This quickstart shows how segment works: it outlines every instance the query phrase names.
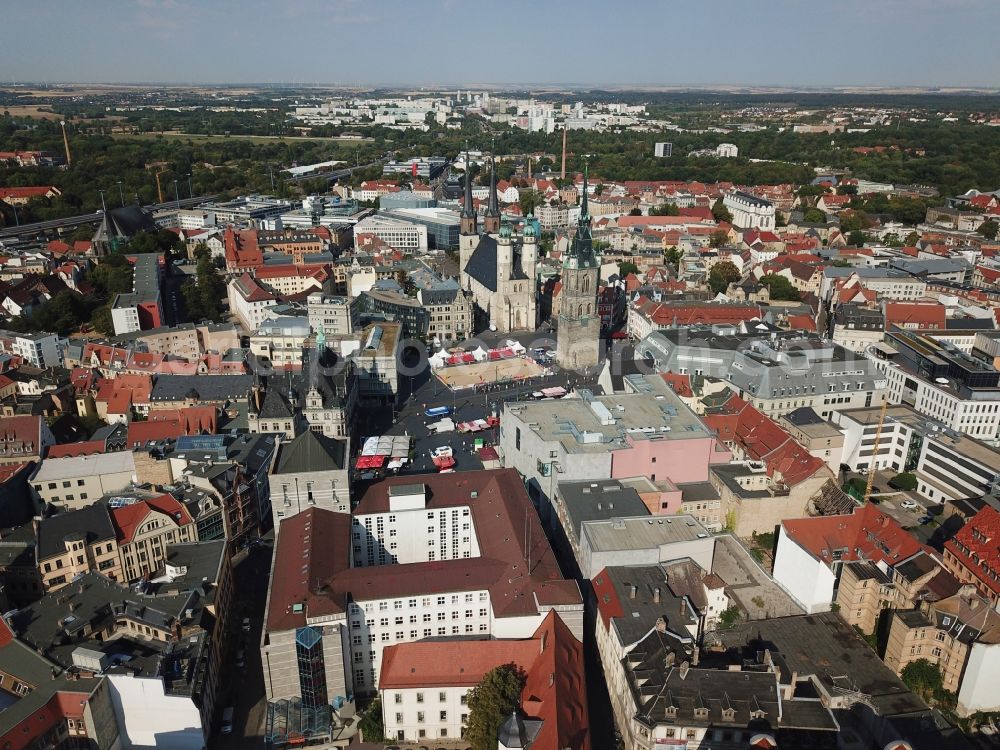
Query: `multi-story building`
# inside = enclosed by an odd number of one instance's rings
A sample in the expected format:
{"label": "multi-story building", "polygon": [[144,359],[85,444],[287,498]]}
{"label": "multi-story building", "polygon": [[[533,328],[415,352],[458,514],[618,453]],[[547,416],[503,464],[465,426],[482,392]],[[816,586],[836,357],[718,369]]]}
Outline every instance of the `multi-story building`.
{"label": "multi-story building", "polygon": [[725,195],[723,199],[724,205],[731,214],[733,226],[745,230],[757,229],[763,231],[773,232],[775,228],[775,205],[769,201],[742,191],[734,191]]}
{"label": "multi-story building", "polygon": [[882,341],[884,337],[884,316],[881,309],[850,303],[845,303],[837,306],[834,310],[831,340],[836,344],[862,355],[869,347]]}
{"label": "multi-story building", "polygon": [[286,264],[261,266],[254,271],[254,279],[258,284],[282,298],[291,297],[308,293],[329,291],[332,284],[332,276],[326,264],[311,264],[305,265],[298,265]]}
{"label": "multi-story building", "polygon": [[77,510],[66,511],[40,520],[36,526],[36,561],[44,590],[49,591],[64,587],[82,573],[95,572],[115,581],[123,581],[116,529],[112,521],[110,510],[105,503],[97,502]]}
{"label": "multi-story building", "polygon": [[112,453],[47,459],[40,464],[29,481],[42,505],[51,505],[67,509],[76,509],[89,505],[104,496],[126,487],[134,480],[136,468],[132,453],[127,450]]}
{"label": "multi-story building", "polygon": [[403,339],[401,323],[381,323],[369,325],[361,331],[358,340],[360,347],[350,353],[351,361],[355,364],[358,388],[358,397],[361,403],[369,405],[390,405],[394,403],[399,389],[399,378],[398,365],[401,361],[402,343]]}
{"label": "multi-story building", "polygon": [[954,592],[954,581],[927,550],[894,520],[869,503],[850,514],[785,520],[781,522],[774,567],[774,578],[808,613],[826,611],[835,603],[846,621],[867,633],[873,632],[882,609],[909,608],[928,596],[939,598]]}
{"label": "multi-story building", "polygon": [[13,335],[12,351],[33,366],[43,369],[61,367],[63,363],[63,350],[66,340],[54,333],[19,333]]}
{"label": "multi-story building", "polygon": [[837,289],[860,287],[874,293],[878,299],[914,300],[922,298],[927,291],[927,282],[904,271],[881,266],[871,267],[844,267],[829,265],[823,271],[823,280],[820,287],[820,299],[830,300]]}
{"label": "multi-story building", "polygon": [[162,307],[160,286],[162,257],[157,253],[135,255],[131,260],[133,265],[133,290],[129,294],[117,294],[111,305],[111,315],[116,335],[137,331],[161,327],[165,320]]}
{"label": "multi-story building", "polygon": [[771,533],[783,518],[804,516],[814,507],[815,499],[834,483],[834,476],[825,460],[813,455],[778,424],[738,396],[732,395],[725,403],[707,410],[702,421],[733,454],[734,463],[710,467],[708,479],[719,495],[727,526],[740,536],[749,536],[755,533]]}
{"label": "multi-story building", "polygon": [[26,415],[17,415],[0,418],[0,465],[14,463],[19,464],[30,461],[38,461],[45,455],[49,446],[55,444],[55,439],[46,421],[42,416]]}
{"label": "multi-story building", "polygon": [[112,520],[117,532],[117,546],[121,563],[122,581],[128,583],[151,575],[161,568],[164,563],[168,546],[172,544],[198,541],[197,528],[186,507],[167,493],[157,496],[137,499],[133,502],[116,503],[114,499],[110,500]]}
{"label": "multi-story building", "polygon": [[[428,742],[433,738],[445,741],[463,736],[469,717],[468,695],[490,669],[513,662],[525,673],[526,683],[517,711],[500,728],[499,747],[547,748],[552,747],[586,750],[590,747],[586,693],[583,677],[582,645],[573,635],[555,612],[550,612],[529,639],[449,640],[446,659],[441,658],[441,643],[431,640],[386,646],[379,684],[385,736],[393,741]],[[511,738],[529,738],[530,744],[514,744]]]}
{"label": "multi-story building", "polygon": [[428,226],[392,216],[384,215],[377,215],[368,217],[358,222],[354,228],[355,235],[362,234],[373,234],[393,248],[410,253],[425,253],[428,249]]}
{"label": "multi-story building", "polygon": [[991,603],[995,609],[1000,603],[1000,511],[991,505],[986,505],[980,510],[949,540],[945,542],[943,560],[946,567],[960,582],[974,585],[979,595]]}
{"label": "multi-story building", "polygon": [[350,485],[345,442],[332,439],[312,430],[306,430],[289,442],[281,445],[275,467],[270,480],[274,494],[272,505],[275,533],[280,529],[280,521],[314,507],[344,513],[350,512]]}
{"label": "multi-story building", "polygon": [[327,336],[348,335],[353,331],[351,309],[348,297],[324,295],[318,292],[307,296],[307,314],[309,324],[314,331],[318,331],[321,326]]}
{"label": "multi-story building", "polygon": [[249,332],[256,331],[264,321],[270,316],[268,311],[279,303],[276,295],[266,290],[252,278],[248,272],[241,276],[232,278],[227,285],[227,293],[230,309],[245,331]]}
{"label": "multi-story building", "polygon": [[679,327],[720,325],[737,326],[747,321],[763,319],[766,314],[765,308],[752,303],[693,302],[688,300],[676,301],[671,300],[657,301],[648,297],[642,296],[629,306],[628,315],[628,331],[631,338],[637,341],[644,338],[653,332],[674,329]]}
{"label": "multi-story building", "polygon": [[672,483],[671,500],[663,507],[671,512],[677,511],[685,484],[708,482],[710,464],[729,463],[732,454],[719,448],[716,439],[660,377],[625,376],[633,392],[611,396],[594,396],[587,391],[579,398],[527,403],[506,404],[502,415],[498,449],[504,466],[516,469],[523,476],[530,495],[548,524],[554,521],[549,499],[554,496],[554,487],[560,476],[577,480],[617,479],[644,476],[653,481],[668,480]]}
{"label": "multi-story building", "polygon": [[788,432],[795,441],[802,446],[813,456],[821,459],[833,471],[838,471],[843,452],[844,436],[831,421],[821,418],[812,408],[804,407],[790,412],[782,417],[778,423],[781,428]]}
{"label": "multi-story building", "polygon": [[266,361],[273,367],[293,366],[297,368],[301,363],[301,352],[307,341],[313,338],[312,328],[307,318],[303,317],[277,316],[264,321],[251,335],[249,339],[251,354]]}
{"label": "multi-story building", "polygon": [[652,360],[657,371],[715,378],[724,381],[742,398],[768,416],[777,417],[802,407],[810,407],[825,419],[835,410],[880,404],[885,397],[886,378],[870,360],[814,335],[795,331],[773,332],[767,337],[756,334],[738,334],[731,328],[713,326],[654,332],[635,345],[637,356]]}
{"label": "multi-story building", "polygon": [[941,504],[960,499],[989,495],[995,490],[1000,472],[1000,450],[956,431],[915,411],[911,406],[888,406],[877,446],[875,441],[882,410],[873,407],[834,413],[831,420],[844,434],[844,444],[840,461],[855,471],[884,470],[913,472],[917,479],[917,492],[928,501]]}
{"label": "multi-story building", "polygon": [[896,330],[886,332],[884,343],[869,348],[868,356],[886,379],[890,403],[907,405],[953,429],[990,444],[1000,442],[1000,372],[993,365],[993,360],[975,352],[965,353],[949,341],[947,331],[938,336],[932,333]]}
{"label": "multi-story building", "polygon": [[426,311],[427,329],[425,335],[429,340],[445,342],[461,342],[473,335],[473,308],[470,298],[454,283],[442,283],[434,288],[418,290],[417,299]]}
{"label": "multi-story building", "polygon": [[941,673],[943,689],[958,695],[958,712],[964,716],[979,711],[993,712],[1000,708],[997,667],[1000,662],[1000,615],[987,599],[982,598],[970,584],[952,596],[936,601],[924,601],[915,609],[893,612],[884,658],[885,663],[899,674],[912,662],[922,659],[937,665]]}
{"label": "multi-story building", "polygon": [[[438,637],[493,638],[528,638],[553,610],[578,640],[582,638],[583,602],[577,583],[563,579],[516,471],[500,470],[399,477],[376,483],[360,498],[354,517],[313,507],[283,522],[277,542],[262,651],[268,700],[299,698],[308,707],[351,695],[370,694],[377,690],[386,646]],[[323,576],[323,587],[311,585],[316,576]],[[306,661],[302,649],[308,649],[314,655]]]}
{"label": "multi-story building", "polygon": [[351,303],[353,319],[363,323],[370,320],[398,322],[402,324],[404,337],[425,337],[429,326],[428,311],[416,297],[411,297],[400,290],[385,291],[373,288],[359,294]]}
{"label": "multi-story building", "polygon": [[429,248],[439,250],[454,249],[459,246],[460,226],[460,218],[458,212],[445,208],[432,207],[420,208],[402,208],[384,209],[380,211],[379,216],[397,219],[416,225],[424,226],[427,230]]}

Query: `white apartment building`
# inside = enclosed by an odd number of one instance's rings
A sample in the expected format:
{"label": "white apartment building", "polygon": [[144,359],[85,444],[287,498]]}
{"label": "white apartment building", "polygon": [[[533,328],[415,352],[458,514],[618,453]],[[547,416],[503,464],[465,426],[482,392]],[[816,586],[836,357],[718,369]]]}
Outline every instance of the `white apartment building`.
{"label": "white apartment building", "polygon": [[63,366],[63,351],[66,341],[54,333],[26,333],[24,334],[15,334],[12,343],[12,351],[34,367],[45,368]]}
{"label": "white apartment building", "polygon": [[743,230],[757,229],[763,231],[773,231],[776,225],[775,210],[774,206],[771,202],[742,191],[736,191],[725,195],[723,201],[724,205],[729,211],[733,219],[733,226]]}
{"label": "white apartment building", "polygon": [[877,447],[875,443],[880,413],[878,408],[850,410],[834,414],[831,418],[845,436],[842,461],[854,471],[870,470],[874,467],[899,472],[911,470],[917,478],[917,493],[929,502],[942,503],[963,498],[980,497],[993,491],[1000,479],[1000,451],[931,419],[908,406],[888,407]]}
{"label": "white apartment building", "polygon": [[311,335],[310,325],[305,317],[280,316],[264,320],[250,337],[250,352],[259,358],[266,358],[276,367],[288,364],[299,366],[302,361],[302,348]]}
{"label": "white apartment building", "polygon": [[308,295],[307,302],[308,323],[315,332],[322,326],[326,336],[337,335],[346,335],[351,333],[353,329],[349,301],[347,297],[326,295],[318,293]]}
{"label": "white apartment building", "polygon": [[[262,648],[268,698],[302,696],[322,678],[326,695],[373,694],[378,689],[383,650],[390,645],[442,637],[530,638],[549,612],[555,611],[578,640],[582,640],[583,601],[575,581],[563,580],[517,472],[510,470],[464,472],[460,475],[423,475],[424,484],[406,484],[415,477],[395,477],[373,485],[359,501],[355,517],[312,508],[281,522],[269,595],[267,630]],[[325,675],[303,675],[303,665],[296,660],[295,641],[308,629],[311,646],[324,654]],[[527,528],[533,541],[530,572],[524,542]],[[321,590],[299,584],[318,576],[326,582]]]}
{"label": "white apartment building", "polygon": [[277,296],[262,288],[249,274],[245,273],[241,277],[230,280],[227,286],[227,294],[231,311],[236,317],[243,329],[248,332],[256,331],[266,319],[270,317],[268,310],[277,305],[278,301]]}
{"label": "white apartment building", "polygon": [[40,463],[29,481],[43,505],[49,504],[69,510],[77,509],[92,504],[106,494],[123,489],[136,479],[133,455],[129,450],[88,456],[49,458]]}
{"label": "white apartment building", "polygon": [[354,229],[355,235],[366,233],[375,235],[392,247],[405,252],[426,252],[428,248],[428,235],[426,226],[382,215],[374,215],[366,218],[356,224]]}

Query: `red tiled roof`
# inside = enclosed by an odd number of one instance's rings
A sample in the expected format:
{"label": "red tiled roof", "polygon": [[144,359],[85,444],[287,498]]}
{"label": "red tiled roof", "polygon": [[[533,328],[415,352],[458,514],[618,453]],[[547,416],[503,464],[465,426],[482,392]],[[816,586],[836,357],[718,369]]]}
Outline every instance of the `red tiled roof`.
{"label": "red tiled roof", "polygon": [[664,326],[676,324],[681,325],[708,324],[735,324],[762,317],[761,307],[753,304],[690,303],[686,302],[658,302],[644,297],[635,303],[635,310],[656,325]]}
{"label": "red tiled roof", "polygon": [[[582,599],[576,582],[564,579],[536,515],[527,511],[532,507],[518,473],[513,468],[389,478],[368,487],[355,510],[355,515],[388,512],[390,487],[422,482],[428,489],[427,508],[470,506],[481,553],[476,558],[392,565],[391,570],[375,567],[349,567],[348,544],[329,543],[333,540],[349,540],[350,518],[342,514],[314,509],[282,522],[275,558],[275,580],[271,592],[282,591],[282,596],[273,595],[267,618],[270,630],[297,627],[305,622],[305,613],[292,613],[294,603],[305,603],[310,615],[341,613],[349,597],[356,601],[424,593],[489,589],[495,617],[534,615],[537,611],[536,601],[541,604],[579,604]],[[526,514],[530,525],[531,555],[524,550]],[[525,558],[533,560],[530,574],[525,574]],[[324,544],[312,544],[311,539],[323,538]]]}
{"label": "red tiled roof", "polygon": [[793,486],[814,475],[826,465],[823,460],[811,454],[775,422],[747,402],[734,395],[722,407],[703,416],[702,420],[707,427],[716,431],[719,441],[737,443],[751,460],[764,461],[769,477],[779,475],[787,485]]}
{"label": "red tiled roof", "polygon": [[4,484],[14,477],[28,466],[30,462],[24,462],[20,463],[13,463],[0,465],[0,485]]}
{"label": "red tiled roof", "polygon": [[869,560],[895,566],[921,551],[929,551],[892,518],[878,509],[876,505],[868,504],[847,515],[839,515],[783,520],[782,524],[785,534],[814,557],[826,563],[832,563],[834,550],[841,550],[839,559],[845,561]]}
{"label": "red tiled roof", "polygon": [[689,398],[693,396],[693,392],[691,388],[689,376],[677,373],[668,372],[660,374],[663,379],[677,395],[683,398]]}
{"label": "red tiled roof", "polygon": [[817,330],[815,321],[812,316],[805,314],[800,314],[796,315],[788,315],[788,321],[790,328],[815,332]]}
{"label": "red tiled roof", "polygon": [[1000,594],[1000,582],[994,576],[1000,576],[1000,512],[987,505],[962,527],[953,538],[945,543],[945,550],[953,556],[961,566],[971,573],[991,591],[996,594]]}
{"label": "red tiled roof", "polygon": [[533,639],[519,640],[454,640],[447,643],[447,658],[442,658],[443,643],[436,641],[423,641],[396,644],[383,648],[383,659],[379,679],[379,690],[419,687],[476,686],[485,674],[495,667],[512,662],[527,671],[540,652],[539,643]]}
{"label": "red tiled roof", "polygon": [[27,455],[38,451],[41,437],[41,416],[27,415],[12,416],[0,418],[0,441],[7,443],[21,443],[25,451],[28,451]]}
{"label": "red tiled roof", "polygon": [[119,541],[131,542],[138,528],[150,514],[157,513],[170,516],[180,526],[184,526],[193,522],[191,517],[185,506],[167,493],[154,498],[144,499],[132,504],[110,509],[111,515],[119,534]]}
{"label": "red tiled roof", "polygon": [[58,194],[59,190],[51,186],[27,186],[25,187],[0,187],[0,200],[11,198],[29,198],[44,197],[50,192],[54,192]]}
{"label": "red tiled roof", "polygon": [[99,440],[92,440],[73,443],[54,445],[49,447],[46,458],[75,457],[100,454],[106,452],[107,448],[105,441]]}
{"label": "red tiled roof", "polygon": [[920,303],[886,302],[885,307],[885,327],[887,331],[890,325],[896,325],[902,327],[916,327],[926,329],[944,329],[946,324],[946,309],[943,305],[936,303]]}

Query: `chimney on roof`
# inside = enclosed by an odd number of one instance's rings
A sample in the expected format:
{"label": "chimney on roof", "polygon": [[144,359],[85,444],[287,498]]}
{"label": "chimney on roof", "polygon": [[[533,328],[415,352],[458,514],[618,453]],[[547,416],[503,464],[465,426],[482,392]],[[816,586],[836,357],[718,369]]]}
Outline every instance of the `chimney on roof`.
{"label": "chimney on roof", "polygon": [[637,595],[637,586],[633,584],[629,584],[629,598],[635,600]]}
{"label": "chimney on roof", "polygon": [[666,632],[666,621],[664,617],[661,616],[657,618],[655,625],[657,632],[664,633]]}
{"label": "chimney on roof", "polygon": [[687,601],[685,597],[681,597],[680,602],[681,615],[687,615]]}
{"label": "chimney on roof", "polygon": [[686,660],[681,663],[679,670],[681,679],[685,679],[689,670],[690,666],[689,662]]}
{"label": "chimney on roof", "polygon": [[653,594],[653,599],[654,603],[660,603],[661,596],[660,587],[654,587]]}

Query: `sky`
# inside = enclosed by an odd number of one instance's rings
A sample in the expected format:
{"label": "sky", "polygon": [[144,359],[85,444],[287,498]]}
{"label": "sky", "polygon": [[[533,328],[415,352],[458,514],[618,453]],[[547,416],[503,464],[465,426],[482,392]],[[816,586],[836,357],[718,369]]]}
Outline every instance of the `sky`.
{"label": "sky", "polygon": [[687,86],[732,85],[807,87],[855,86],[1000,87],[999,0],[552,0],[64,0],[6,1],[2,16],[6,29],[0,49],[0,81],[97,82],[281,83],[361,85],[454,86],[480,84],[567,84],[584,86],[675,85]]}

